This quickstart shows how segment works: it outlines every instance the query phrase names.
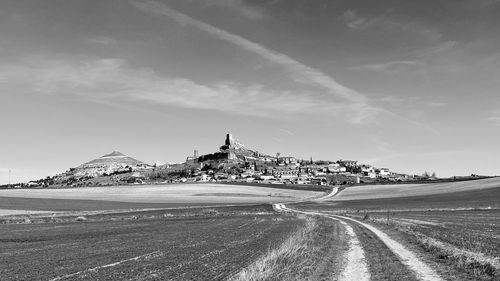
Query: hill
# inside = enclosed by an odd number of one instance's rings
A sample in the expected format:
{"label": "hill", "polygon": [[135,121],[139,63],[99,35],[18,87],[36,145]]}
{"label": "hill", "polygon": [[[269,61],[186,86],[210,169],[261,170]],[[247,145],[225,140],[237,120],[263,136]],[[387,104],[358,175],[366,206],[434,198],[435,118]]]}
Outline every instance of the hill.
{"label": "hill", "polygon": [[135,159],[117,151],[115,151],[80,165],[75,168],[71,168],[63,174],[57,175],[54,179],[55,182],[59,182],[70,181],[88,178],[93,178],[112,174],[132,172],[141,169],[150,167],[149,165],[141,161]]}

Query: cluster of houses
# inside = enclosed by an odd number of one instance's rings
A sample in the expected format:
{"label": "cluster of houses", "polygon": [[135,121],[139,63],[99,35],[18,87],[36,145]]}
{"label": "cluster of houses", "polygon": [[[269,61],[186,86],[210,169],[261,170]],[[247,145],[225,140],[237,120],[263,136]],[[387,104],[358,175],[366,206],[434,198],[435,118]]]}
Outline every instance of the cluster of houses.
{"label": "cluster of houses", "polygon": [[255,183],[298,184],[317,184],[321,185],[330,184],[356,183],[380,181],[405,181],[413,179],[408,175],[395,173],[386,168],[378,168],[368,165],[359,165],[357,161],[341,160],[335,162],[327,161],[309,161],[299,160],[294,157],[286,157],[276,156],[270,161],[245,158],[239,165],[223,165],[213,169],[212,165],[206,167],[203,162],[190,170],[185,177],[181,177],[175,180],[182,182],[191,181],[209,182],[222,181]]}
{"label": "cluster of houses", "polygon": [[274,156],[267,155],[248,149],[243,145],[233,138],[231,134],[227,134],[225,141],[218,152],[200,156],[195,149],[193,156],[188,156],[185,163],[169,165],[164,169],[181,176],[167,179],[171,181],[203,181],[220,181],[243,182],[303,184],[331,184],[354,183],[382,181],[404,181],[412,179],[411,176],[395,173],[386,168],[378,168],[368,165],[364,165],[352,160],[324,161],[301,160],[294,157],[282,156],[279,152]]}
{"label": "cluster of houses", "polygon": [[200,156],[196,149],[192,156],[187,157],[185,163],[158,165],[150,166],[116,151],[81,165],[57,176],[27,183],[27,187],[62,185],[80,186],[93,185],[113,185],[125,183],[145,184],[162,181],[173,182],[195,182],[222,181],[255,183],[288,184],[315,184],[319,185],[332,184],[344,184],[367,183],[379,181],[404,181],[413,180],[414,176],[395,173],[386,168],[378,168],[349,160],[329,161],[300,160],[294,157],[284,156],[277,152],[275,156],[267,155],[248,149],[231,135],[227,134],[224,143],[217,152]]}

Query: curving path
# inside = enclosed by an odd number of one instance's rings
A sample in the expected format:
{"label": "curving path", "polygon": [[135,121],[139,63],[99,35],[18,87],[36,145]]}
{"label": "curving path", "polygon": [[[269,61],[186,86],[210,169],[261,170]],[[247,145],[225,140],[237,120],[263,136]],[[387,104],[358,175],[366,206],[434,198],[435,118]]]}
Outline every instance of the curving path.
{"label": "curving path", "polygon": [[[274,209],[278,211],[285,212],[295,212],[310,215],[317,215],[326,217],[333,220],[339,221],[345,228],[347,233],[350,238],[349,249],[346,256],[347,264],[342,273],[339,280],[346,281],[354,280],[361,281],[366,281],[370,280],[370,276],[367,265],[364,252],[362,248],[361,244],[356,234],[353,229],[349,224],[342,220],[333,216],[328,215],[321,213],[311,212],[307,212],[291,209],[282,204],[283,203],[273,204]],[[334,195],[337,191],[336,190],[323,198],[328,198]]]}
{"label": "curving path", "polygon": [[333,219],[339,220],[346,228],[347,232],[351,238],[350,247],[347,257],[348,263],[342,275],[342,280],[370,280],[369,274],[361,245],[349,223],[354,223],[358,224],[374,233],[399,259],[399,260],[415,274],[419,280],[428,281],[439,281],[443,280],[433,269],[419,259],[414,253],[407,249],[401,244],[391,238],[386,234],[375,227],[351,218],[323,213],[317,212],[306,212],[288,208],[283,204],[279,203],[273,205],[276,211],[304,213],[303,214],[324,216]]}

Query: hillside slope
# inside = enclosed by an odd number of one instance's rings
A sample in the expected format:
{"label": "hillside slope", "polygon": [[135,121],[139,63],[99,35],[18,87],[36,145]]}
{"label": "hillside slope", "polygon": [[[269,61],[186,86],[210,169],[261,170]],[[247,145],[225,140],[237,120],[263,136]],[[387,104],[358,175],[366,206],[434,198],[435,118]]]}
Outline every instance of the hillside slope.
{"label": "hillside slope", "polygon": [[430,195],[443,194],[479,190],[493,188],[500,188],[500,178],[488,178],[488,179],[454,182],[427,184],[402,184],[380,185],[366,185],[349,187],[337,195],[332,201],[362,200],[369,199],[395,198],[404,197]]}

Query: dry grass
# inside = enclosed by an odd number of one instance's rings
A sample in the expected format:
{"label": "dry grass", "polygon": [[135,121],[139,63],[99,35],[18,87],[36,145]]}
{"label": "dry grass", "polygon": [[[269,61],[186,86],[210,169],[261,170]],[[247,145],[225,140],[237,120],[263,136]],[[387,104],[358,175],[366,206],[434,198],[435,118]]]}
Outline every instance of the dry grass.
{"label": "dry grass", "polygon": [[451,245],[426,236],[419,233],[410,233],[415,236],[418,242],[425,250],[435,254],[441,259],[446,259],[452,261],[457,268],[463,269],[469,272],[474,276],[478,278],[483,277],[490,277],[497,276],[500,268],[500,259],[498,258],[487,256],[481,253],[477,253],[457,248]]}
{"label": "dry grass", "polygon": [[[368,220],[380,224],[384,224],[404,233],[408,234],[411,239],[427,252],[438,258],[439,260],[444,261],[453,266],[458,270],[466,272],[472,276],[477,280],[497,280],[500,275],[500,258],[490,255],[484,253],[490,245],[486,245],[478,248],[479,239],[477,235],[468,236],[465,229],[452,231],[452,229],[445,228],[438,223],[412,219],[396,218],[384,215],[379,212],[378,217],[372,213],[363,215]],[[436,227],[441,227],[445,231],[438,232]],[[422,232],[431,233],[434,237],[430,237]],[[453,241],[453,244],[445,242],[447,240]],[[442,225],[452,225],[449,222]],[[467,224],[464,220],[462,227]],[[475,249],[476,251],[470,250]]]}
{"label": "dry grass", "polygon": [[270,249],[258,259],[235,275],[229,280],[234,281],[281,280],[299,280],[303,281],[310,280],[335,280],[339,277],[345,262],[344,258],[345,252],[349,247],[349,237],[343,227],[339,222],[323,217],[305,217],[299,214],[306,222],[303,227],[291,234],[283,243],[272,249]]}
{"label": "dry grass", "polygon": [[248,267],[238,273],[238,274],[229,280],[234,281],[246,281],[269,280],[302,280],[297,271],[305,267],[308,262],[307,254],[308,246],[313,239],[313,234],[318,225],[315,219],[311,218],[307,218],[305,226],[294,233],[279,247],[274,249],[269,249],[268,253],[260,258]]}

